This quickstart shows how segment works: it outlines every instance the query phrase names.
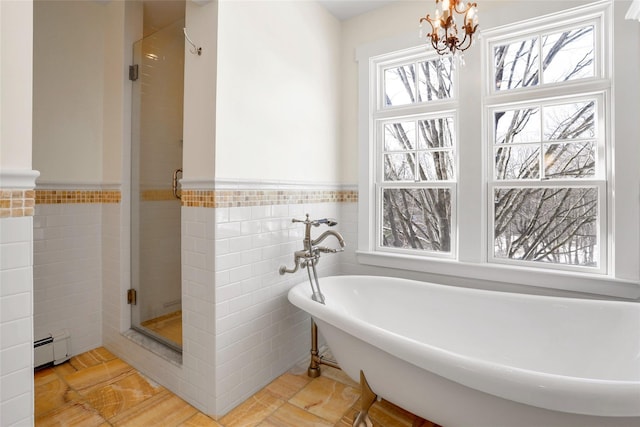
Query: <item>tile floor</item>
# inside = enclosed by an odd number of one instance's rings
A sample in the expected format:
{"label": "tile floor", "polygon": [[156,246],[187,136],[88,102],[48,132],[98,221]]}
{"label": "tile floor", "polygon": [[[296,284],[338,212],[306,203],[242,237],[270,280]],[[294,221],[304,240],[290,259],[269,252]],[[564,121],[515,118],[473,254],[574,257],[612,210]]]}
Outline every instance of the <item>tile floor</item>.
{"label": "tile floor", "polygon": [[[215,421],[164,388],[152,382],[104,348],[98,348],[82,354],[61,365],[40,370],[35,373],[35,426],[168,426],[261,427],[350,427],[358,408],[359,386],[339,370],[323,366],[323,375],[315,379],[308,378],[304,368],[297,368],[282,375],[229,413]],[[374,427],[439,427],[384,401],[374,403],[370,411]]]}
{"label": "tile floor", "polygon": [[182,311],[177,311],[172,313],[142,322],[141,326],[150,330],[175,343],[180,347],[182,347]]}

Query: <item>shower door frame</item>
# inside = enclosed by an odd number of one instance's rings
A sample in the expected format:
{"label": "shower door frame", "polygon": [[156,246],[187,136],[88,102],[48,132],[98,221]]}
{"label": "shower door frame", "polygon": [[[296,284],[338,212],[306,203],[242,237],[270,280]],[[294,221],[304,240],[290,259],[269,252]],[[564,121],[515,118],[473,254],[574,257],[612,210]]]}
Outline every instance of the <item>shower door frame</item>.
{"label": "shower door frame", "polygon": [[[179,85],[182,90],[182,98],[180,102],[179,132],[180,158],[166,178],[167,183],[172,184],[172,172],[178,168],[182,168],[182,105],[184,85],[184,43],[181,30],[184,26],[184,19],[180,19],[172,24],[138,41],[133,44],[133,64],[138,64],[138,76],[132,83],[131,175],[130,201],[131,229],[130,237],[131,257],[131,287],[135,292],[137,301],[131,305],[131,328],[153,339],[178,352],[182,352],[182,345],[159,334],[141,325],[149,317],[141,314],[142,306],[149,295],[149,289],[144,289],[141,268],[141,260],[145,257],[142,253],[141,234],[143,204],[150,202],[144,200],[143,192],[147,184],[141,182],[140,173],[143,166],[141,162],[143,154],[141,148],[143,144],[143,111],[144,105],[143,92],[151,87],[148,80],[153,71],[153,66],[148,65],[150,60],[165,60],[167,56],[160,52],[145,53],[145,41],[152,42],[152,38],[157,37],[164,31],[174,31],[176,35],[176,43],[180,43],[182,50],[180,64],[174,64],[174,68],[181,64],[182,80]],[[164,188],[164,171],[162,171],[163,189],[157,193],[151,192],[150,194],[159,194],[161,200],[150,203],[178,203],[178,220],[176,225],[178,237],[174,244],[177,248],[177,255],[171,258],[176,261],[178,272],[178,297],[164,304],[165,308],[178,305],[182,311],[181,234],[181,203],[177,197],[175,202],[162,197],[167,197]],[[154,118],[154,125],[160,128],[166,123]],[[157,305],[152,309],[144,308],[145,312],[150,310],[157,313],[159,309]],[[172,193],[171,185],[167,185],[167,192]],[[154,184],[158,185],[160,181],[156,180]],[[160,264],[160,269],[166,266]],[[159,317],[155,314],[151,318]]]}

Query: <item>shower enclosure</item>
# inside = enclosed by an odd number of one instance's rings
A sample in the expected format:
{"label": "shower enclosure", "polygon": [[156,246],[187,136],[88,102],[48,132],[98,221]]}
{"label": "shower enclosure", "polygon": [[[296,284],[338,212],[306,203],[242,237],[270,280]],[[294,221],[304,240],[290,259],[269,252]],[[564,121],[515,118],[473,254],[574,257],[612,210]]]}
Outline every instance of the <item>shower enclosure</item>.
{"label": "shower enclosure", "polygon": [[181,277],[181,209],[179,179],[181,174],[182,160],[184,63],[184,20],[180,20],[136,42],[133,47],[133,65],[129,72],[132,83],[131,219],[131,272],[132,290],[129,295],[131,306],[131,327],[179,351],[182,347]]}

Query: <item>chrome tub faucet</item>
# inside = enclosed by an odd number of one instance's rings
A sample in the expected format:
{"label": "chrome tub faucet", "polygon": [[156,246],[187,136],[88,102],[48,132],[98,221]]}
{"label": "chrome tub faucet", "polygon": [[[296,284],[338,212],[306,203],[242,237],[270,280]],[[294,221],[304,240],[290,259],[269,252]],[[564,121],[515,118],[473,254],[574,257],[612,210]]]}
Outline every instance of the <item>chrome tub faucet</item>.
{"label": "chrome tub faucet", "polygon": [[[311,220],[308,213],[305,220],[292,219],[292,223],[301,223],[305,224],[305,233],[303,241],[303,249],[294,252],[294,267],[290,269],[283,265],[279,269],[280,276],[286,273],[295,273],[300,267],[307,268],[307,272],[312,290],[312,299],[317,302],[324,304],[325,299],[320,289],[316,270],[316,266],[320,258],[320,253],[334,253],[343,251],[345,246],[344,240],[340,233],[334,230],[327,230],[315,239],[311,239],[311,226],[318,227],[323,224],[325,224],[330,227],[337,225],[337,221],[333,219],[327,218],[316,220]],[[336,238],[340,247],[336,249],[318,245],[330,236],[332,236]]]}

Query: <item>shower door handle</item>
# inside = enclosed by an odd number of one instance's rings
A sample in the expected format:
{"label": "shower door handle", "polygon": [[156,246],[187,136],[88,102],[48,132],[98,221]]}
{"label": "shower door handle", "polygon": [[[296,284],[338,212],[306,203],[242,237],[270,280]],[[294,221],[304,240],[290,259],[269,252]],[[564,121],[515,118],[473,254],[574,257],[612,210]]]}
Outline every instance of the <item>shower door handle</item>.
{"label": "shower door handle", "polygon": [[178,174],[182,175],[182,168],[178,168],[173,172],[172,187],[174,197],[178,199],[182,199],[180,194],[178,194]]}

